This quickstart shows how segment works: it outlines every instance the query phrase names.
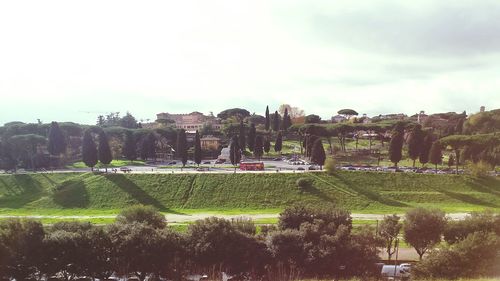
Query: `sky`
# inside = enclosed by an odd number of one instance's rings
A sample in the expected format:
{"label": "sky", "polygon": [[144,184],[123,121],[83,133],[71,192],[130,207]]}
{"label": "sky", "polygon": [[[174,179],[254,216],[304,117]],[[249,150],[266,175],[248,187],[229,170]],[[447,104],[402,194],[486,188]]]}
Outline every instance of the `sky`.
{"label": "sky", "polygon": [[286,103],[327,119],[343,108],[351,108],[371,116],[387,113],[405,113],[410,115],[423,110],[427,113],[457,111],[475,114],[483,104],[487,109],[500,108],[500,1],[491,0],[391,1],[271,0],[121,1],[25,1],[0,1],[0,124],[12,121],[34,122],[67,121],[94,124],[99,114],[130,111],[139,120],[154,120],[158,112],[185,113],[196,111],[216,114],[224,109],[238,107],[263,115],[267,104],[273,110]]}

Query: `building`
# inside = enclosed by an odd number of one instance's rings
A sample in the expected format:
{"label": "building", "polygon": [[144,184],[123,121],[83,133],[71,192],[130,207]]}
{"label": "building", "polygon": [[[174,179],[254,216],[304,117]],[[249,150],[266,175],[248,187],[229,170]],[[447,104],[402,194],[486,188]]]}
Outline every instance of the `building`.
{"label": "building", "polygon": [[202,137],[200,140],[202,150],[217,150],[221,144],[221,139],[217,137],[215,137],[211,135],[209,135]]}
{"label": "building", "polygon": [[193,112],[188,114],[179,114],[161,113],[157,114],[157,122],[162,123],[166,123],[170,122],[174,123],[176,128],[180,129],[191,130],[201,130],[205,126],[211,126],[215,130],[221,130],[221,123],[219,119],[212,115],[205,115],[199,112]]}

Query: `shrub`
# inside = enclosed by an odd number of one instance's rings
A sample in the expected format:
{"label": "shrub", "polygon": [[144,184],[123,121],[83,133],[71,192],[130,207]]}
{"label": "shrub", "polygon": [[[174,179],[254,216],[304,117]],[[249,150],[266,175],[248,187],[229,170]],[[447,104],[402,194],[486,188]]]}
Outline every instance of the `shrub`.
{"label": "shrub", "polygon": [[136,222],[140,223],[144,223],[152,227],[161,229],[166,227],[167,224],[165,216],[159,212],[154,208],[150,206],[146,206],[136,205],[138,206],[133,206],[126,209],[121,212],[116,218],[116,223],[127,224]]}
{"label": "shrub", "polygon": [[324,167],[328,174],[332,175],[336,173],[337,170],[336,163],[335,159],[332,157],[328,157],[325,162]]}
{"label": "shrub", "polygon": [[296,182],[297,185],[300,190],[305,190],[311,187],[312,185],[312,180],[307,178],[299,178]]}
{"label": "shrub", "polygon": [[239,218],[235,218],[231,219],[231,223],[233,227],[235,227],[238,231],[251,235],[255,235],[256,233],[256,227],[254,222],[251,218],[241,217],[237,217]]}
{"label": "shrub", "polygon": [[477,177],[483,177],[488,175],[489,171],[490,171],[493,169],[491,165],[486,162],[482,160],[476,163],[470,162],[469,162],[467,166],[468,169],[472,176]]}
{"label": "shrub", "polygon": [[486,212],[474,213],[467,217],[463,220],[449,222],[445,227],[444,236],[445,241],[449,243],[449,244],[453,244],[465,239],[468,235],[478,231],[485,232],[493,232],[500,237],[500,214],[496,214],[490,211],[484,211]]}

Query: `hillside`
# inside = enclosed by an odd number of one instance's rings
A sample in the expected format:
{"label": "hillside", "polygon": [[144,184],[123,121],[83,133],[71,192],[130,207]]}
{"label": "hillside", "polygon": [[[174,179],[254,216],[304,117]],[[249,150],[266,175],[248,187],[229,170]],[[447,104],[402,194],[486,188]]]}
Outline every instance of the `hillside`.
{"label": "hillside", "polygon": [[[431,206],[441,208],[448,212],[463,212],[490,208],[500,210],[500,180],[492,178],[484,179],[475,179],[468,176],[357,172],[341,172],[334,177],[322,173],[310,174],[119,174],[56,174],[0,175],[0,213],[24,212],[33,213],[50,211],[101,211],[121,209],[132,204],[151,204],[165,212],[184,209],[199,209],[215,211],[228,211],[238,209],[249,211],[277,210],[297,202],[319,205],[334,203],[356,212],[367,213],[380,213],[401,212],[408,208],[416,206]],[[296,185],[296,180],[302,177],[307,177],[313,179],[313,187],[301,192]]]}

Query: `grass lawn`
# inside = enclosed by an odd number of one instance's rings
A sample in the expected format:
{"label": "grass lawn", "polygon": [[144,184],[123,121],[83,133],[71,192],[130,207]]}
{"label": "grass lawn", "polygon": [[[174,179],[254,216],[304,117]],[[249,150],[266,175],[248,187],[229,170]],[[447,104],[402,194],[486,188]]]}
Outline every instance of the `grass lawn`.
{"label": "grass lawn", "polygon": [[[136,204],[152,205],[161,211],[167,213],[243,214],[278,213],[287,206],[297,203],[319,206],[334,205],[343,207],[354,213],[404,213],[407,209],[419,206],[440,208],[447,212],[463,212],[478,211],[487,209],[500,210],[500,178],[474,178],[463,175],[432,175],[397,173],[355,172],[341,172],[334,176],[323,173],[291,174],[113,174],[71,173],[0,175],[0,215],[40,215],[73,216],[114,215],[121,209]],[[310,178],[313,183],[312,187],[302,191],[297,188],[296,181],[304,177]]]}
{"label": "grass lawn", "polygon": [[[140,160],[136,160],[132,162],[127,160],[112,160],[112,162],[106,167],[111,168],[116,168],[126,166],[144,166],[145,162]],[[88,168],[84,163],[80,161],[81,162],[76,162],[67,166],[69,168]],[[99,162],[95,167],[96,168],[105,168],[105,166]]]}

